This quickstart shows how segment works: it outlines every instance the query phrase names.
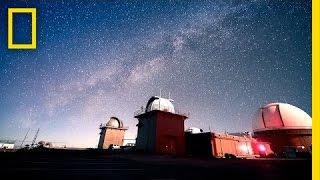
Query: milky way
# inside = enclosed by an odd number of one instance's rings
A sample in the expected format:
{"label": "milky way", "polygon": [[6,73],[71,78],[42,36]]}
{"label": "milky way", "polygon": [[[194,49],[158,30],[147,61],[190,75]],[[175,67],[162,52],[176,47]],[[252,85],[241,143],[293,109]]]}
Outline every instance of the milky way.
{"label": "milky way", "polygon": [[[301,108],[311,115],[311,1],[227,1],[208,1],[188,3],[184,1],[162,1],[157,3],[150,1],[141,2],[125,1],[118,2],[84,1],[40,0],[36,1],[0,1],[0,10],[0,139],[21,140],[30,127],[30,133],[27,140],[31,141],[38,127],[40,129],[38,140],[52,141],[59,145],[63,144],[80,147],[96,147],[99,135],[99,124],[107,121],[110,116],[115,116],[123,120],[125,125],[129,127],[125,138],[136,138],[137,121],[132,114],[145,104],[152,95],[161,95],[168,98],[170,92],[176,108],[181,112],[190,113],[190,118],[185,122],[186,127],[194,126],[208,131],[225,132],[251,131],[252,118],[257,109],[263,105],[273,102],[286,102]],[[7,50],[7,7],[37,7],[37,50]],[[28,37],[28,26],[30,22],[27,16],[16,20],[15,32],[16,39],[22,41]]]}

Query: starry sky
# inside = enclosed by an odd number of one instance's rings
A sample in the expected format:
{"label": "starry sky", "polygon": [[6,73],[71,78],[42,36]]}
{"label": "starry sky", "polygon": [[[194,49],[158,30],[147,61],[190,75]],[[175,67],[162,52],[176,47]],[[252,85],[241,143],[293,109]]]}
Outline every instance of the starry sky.
{"label": "starry sky", "polygon": [[[190,113],[190,118],[186,120],[185,127],[198,127],[206,131],[225,132],[252,131],[252,119],[258,108],[272,102],[287,102],[302,109],[311,115],[311,2],[307,0],[282,1],[278,0],[182,1],[155,1],[45,0],[6,0],[0,2],[0,139],[16,140],[18,146],[30,128],[26,144],[31,142],[37,129],[40,128],[37,140],[51,141],[56,146],[64,145],[76,147],[97,147],[100,123],[104,123],[113,115],[122,120],[129,129],[126,133],[126,138],[136,138],[137,121],[132,114],[145,105],[151,96],[161,94],[163,98],[171,94],[175,108],[181,112]],[[12,50],[7,47],[8,7],[37,7],[37,48],[33,50]],[[15,14],[13,18],[14,22],[14,43],[31,43],[31,14]]]}

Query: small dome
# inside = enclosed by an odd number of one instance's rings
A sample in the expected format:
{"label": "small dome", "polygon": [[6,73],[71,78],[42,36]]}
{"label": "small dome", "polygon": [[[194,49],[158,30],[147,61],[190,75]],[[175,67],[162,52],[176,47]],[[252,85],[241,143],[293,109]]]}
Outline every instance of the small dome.
{"label": "small dome", "polygon": [[204,131],[203,130],[199,128],[195,127],[190,127],[184,131],[186,132],[190,132],[192,134],[200,133]]}
{"label": "small dome", "polygon": [[168,112],[175,113],[175,110],[173,104],[170,102],[174,100],[162,98],[157,96],[154,96],[149,99],[149,100],[146,107],[146,111],[149,112],[154,110],[158,110]]}
{"label": "small dome", "polygon": [[312,120],[310,116],[305,112],[297,107],[294,106],[289,104],[283,103],[271,103],[259,109],[256,114],[254,119],[253,120],[253,131],[256,132],[268,130],[289,129],[312,129]]}
{"label": "small dome", "polygon": [[107,127],[118,128],[123,128],[123,122],[116,117],[111,117],[109,121],[108,121],[106,125]]}

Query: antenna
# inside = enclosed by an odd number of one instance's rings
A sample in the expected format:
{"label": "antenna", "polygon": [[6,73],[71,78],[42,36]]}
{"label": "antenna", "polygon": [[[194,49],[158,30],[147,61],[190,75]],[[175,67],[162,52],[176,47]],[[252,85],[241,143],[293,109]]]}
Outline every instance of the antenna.
{"label": "antenna", "polygon": [[262,108],[262,106],[259,100],[259,108]]}
{"label": "antenna", "polygon": [[30,128],[29,128],[20,146],[20,148],[22,148],[24,141],[25,141],[28,134],[30,130]]}
{"label": "antenna", "polygon": [[31,149],[34,145],[39,132],[39,127],[32,142],[31,147]]}
{"label": "antenna", "polygon": [[169,101],[172,102],[175,100],[171,99],[171,94],[169,90]]}
{"label": "antenna", "polygon": [[161,96],[162,88],[161,90],[160,88],[160,98]]}

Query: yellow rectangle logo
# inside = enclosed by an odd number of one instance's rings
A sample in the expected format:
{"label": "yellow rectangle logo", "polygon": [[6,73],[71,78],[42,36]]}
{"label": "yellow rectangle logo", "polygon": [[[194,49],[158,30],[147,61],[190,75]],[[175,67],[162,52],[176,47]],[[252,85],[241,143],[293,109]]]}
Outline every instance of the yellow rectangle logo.
{"label": "yellow rectangle logo", "polygon": [[[8,8],[8,49],[36,49],[36,8]],[[32,19],[32,40],[31,44],[13,44],[13,13],[31,13]]]}

